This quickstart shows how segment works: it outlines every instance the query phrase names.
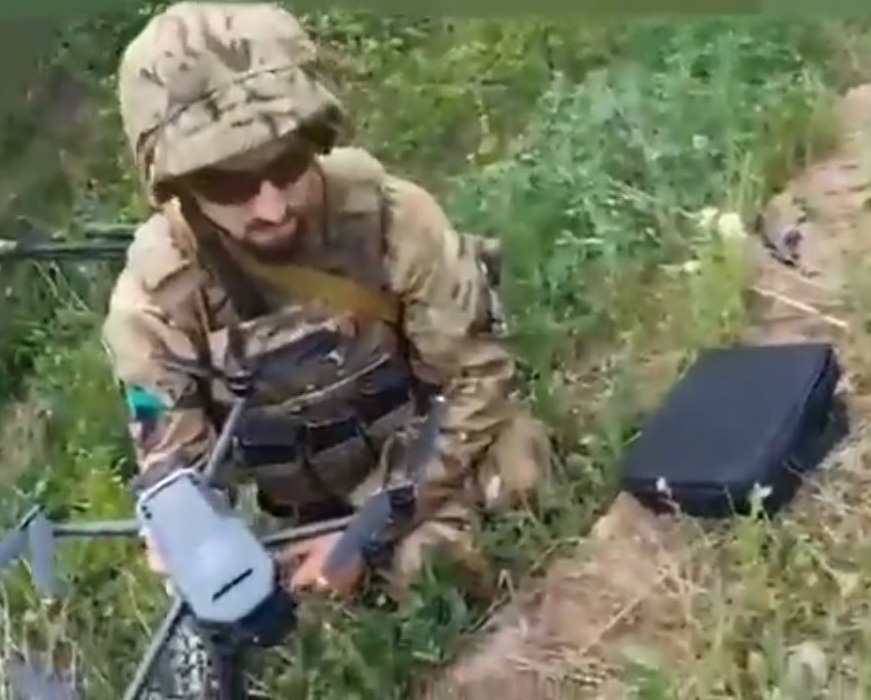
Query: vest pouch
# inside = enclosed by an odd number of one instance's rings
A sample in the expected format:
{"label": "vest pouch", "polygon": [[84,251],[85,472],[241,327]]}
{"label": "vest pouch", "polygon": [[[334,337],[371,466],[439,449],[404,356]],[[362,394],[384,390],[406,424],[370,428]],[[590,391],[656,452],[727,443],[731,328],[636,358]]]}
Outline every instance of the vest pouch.
{"label": "vest pouch", "polygon": [[378,464],[381,450],[386,440],[414,416],[415,403],[413,399],[410,373],[396,363],[387,361],[377,365],[338,396],[325,393],[322,401],[303,410],[294,412],[280,405],[250,409],[243,417],[237,432],[236,446],[245,470],[264,491],[266,500],[278,506],[341,497],[353,490]]}
{"label": "vest pouch", "polygon": [[384,429],[395,430],[395,414],[409,407],[413,402],[411,388],[413,377],[401,367],[387,361],[359,378],[351,397],[340,404],[326,399],[323,404],[295,414],[284,413],[280,407],[265,410],[251,409],[243,416],[237,431],[237,445],[247,465],[254,468],[270,464],[296,462],[306,454],[311,457],[364,434],[381,443],[387,436]]}
{"label": "vest pouch", "polygon": [[262,497],[276,508],[317,502],[341,500],[344,493],[364,478],[371,460],[366,453],[364,440],[353,416],[348,410],[320,419],[313,415],[304,417],[283,415],[272,411],[253,411],[243,420],[237,433],[236,445],[244,470],[262,492]]}
{"label": "vest pouch", "polygon": [[350,403],[355,414],[367,427],[368,436],[380,445],[397,430],[411,419],[417,407],[415,392],[416,380],[404,366],[393,360],[388,360],[359,378],[354,396]]}
{"label": "vest pouch", "polygon": [[274,415],[263,412],[251,412],[240,420],[236,434],[236,447],[245,466],[252,469],[276,463],[292,464],[300,460],[300,437],[304,429],[297,419],[288,416]]}

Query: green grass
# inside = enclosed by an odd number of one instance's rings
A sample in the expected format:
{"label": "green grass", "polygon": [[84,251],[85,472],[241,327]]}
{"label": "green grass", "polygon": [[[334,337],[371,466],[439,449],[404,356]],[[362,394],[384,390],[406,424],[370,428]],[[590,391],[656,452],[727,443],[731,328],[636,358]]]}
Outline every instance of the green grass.
{"label": "green grass", "polygon": [[[309,19],[331,46],[330,69],[360,113],[360,139],[385,159],[437,191],[459,226],[503,237],[507,254],[506,300],[530,402],[560,436],[560,475],[535,512],[506,514],[489,524],[486,541],[510,593],[548,552],[584,533],[612,493],[615,462],[649,405],[646,387],[666,384],[699,347],[738,339],[746,321],[742,294],[747,272],[739,246],[697,226],[696,214],[705,207],[732,209],[749,218],[786,177],[833,142],[832,91],[842,80],[836,48],[847,45],[836,27],[780,22],[641,23],[610,27],[509,22],[379,23],[367,15],[332,12]],[[104,290],[80,301],[81,285],[70,291],[55,284],[28,287],[36,296],[24,309],[43,313],[0,352],[11,358],[24,347],[39,349],[23,394],[29,405],[38,405],[46,443],[21,463],[17,487],[40,497],[58,517],[108,517],[128,514],[131,504],[121,480],[129,461],[121,406],[94,331]],[[463,597],[439,568],[425,576],[405,606],[397,610],[376,598],[346,609],[311,609],[296,641],[274,656],[272,684],[287,696],[312,698],[409,698],[410,688],[455,652],[458,643],[486,610]],[[23,571],[6,579],[5,596],[12,636],[58,634],[82,654],[89,670],[89,700],[117,698],[163,598],[133,545],[98,542],[65,546],[61,568],[72,577],[73,595],[59,608],[38,602]],[[96,158],[80,158],[70,176],[70,206],[130,219],[141,210],[141,194],[124,173],[113,111],[102,107]],[[655,690],[672,681],[653,671],[636,668],[641,697],[672,697]],[[750,630],[763,618],[732,613],[730,624]],[[94,82],[106,90],[105,65],[95,66]],[[78,194],[87,179],[99,183],[94,194]],[[739,550],[746,563],[757,553]],[[749,599],[757,587],[740,588]],[[666,357],[665,371],[653,361]]]}

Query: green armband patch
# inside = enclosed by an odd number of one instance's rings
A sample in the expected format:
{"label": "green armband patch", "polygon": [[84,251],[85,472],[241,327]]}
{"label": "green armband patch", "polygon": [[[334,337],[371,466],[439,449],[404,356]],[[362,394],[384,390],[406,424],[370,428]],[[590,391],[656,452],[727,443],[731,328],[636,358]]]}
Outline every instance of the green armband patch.
{"label": "green armband patch", "polygon": [[167,406],[160,396],[152,391],[137,385],[125,387],[124,392],[125,401],[134,420],[143,422],[156,420],[167,410]]}

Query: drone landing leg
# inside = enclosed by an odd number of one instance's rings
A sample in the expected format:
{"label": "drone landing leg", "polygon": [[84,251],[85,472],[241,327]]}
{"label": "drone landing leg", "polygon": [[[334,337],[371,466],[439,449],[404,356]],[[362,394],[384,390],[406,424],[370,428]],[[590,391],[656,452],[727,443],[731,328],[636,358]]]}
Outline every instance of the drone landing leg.
{"label": "drone landing leg", "polygon": [[215,700],[248,700],[250,696],[245,671],[245,648],[225,638],[221,635],[213,635],[207,641],[216,688]]}
{"label": "drone landing leg", "polygon": [[166,640],[171,636],[184,613],[184,604],[180,598],[175,597],[170,607],[164,617],[159,628],[153,637],[138,668],[134,679],[129,686],[124,696],[124,700],[138,700],[141,693],[146,686],[149,677]]}

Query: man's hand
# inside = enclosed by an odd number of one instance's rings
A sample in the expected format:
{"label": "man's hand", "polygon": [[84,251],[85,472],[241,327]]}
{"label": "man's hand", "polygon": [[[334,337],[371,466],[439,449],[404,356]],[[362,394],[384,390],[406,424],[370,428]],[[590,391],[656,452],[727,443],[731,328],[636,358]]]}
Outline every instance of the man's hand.
{"label": "man's hand", "polygon": [[341,533],[333,533],[294,544],[282,555],[282,559],[288,559],[295,568],[290,583],[291,590],[296,591],[308,588],[312,588],[329,591],[341,597],[347,597],[352,594],[364,571],[364,563],[362,559],[350,563],[345,569],[328,579],[324,576],[323,567],[330,552],[341,537]]}

